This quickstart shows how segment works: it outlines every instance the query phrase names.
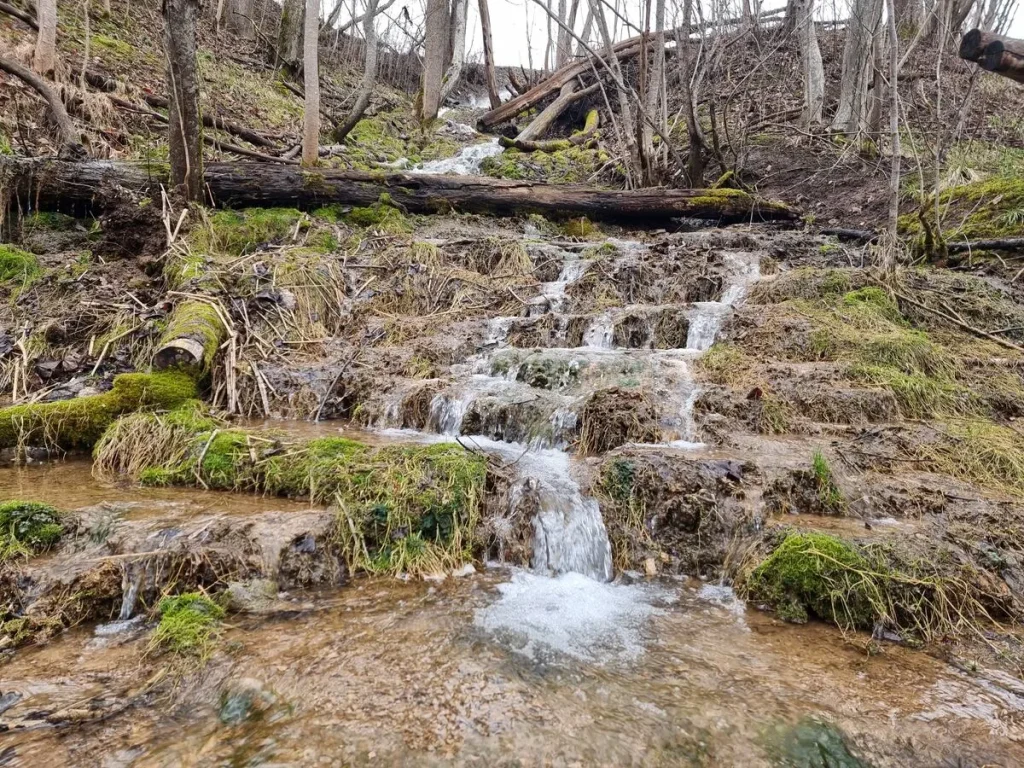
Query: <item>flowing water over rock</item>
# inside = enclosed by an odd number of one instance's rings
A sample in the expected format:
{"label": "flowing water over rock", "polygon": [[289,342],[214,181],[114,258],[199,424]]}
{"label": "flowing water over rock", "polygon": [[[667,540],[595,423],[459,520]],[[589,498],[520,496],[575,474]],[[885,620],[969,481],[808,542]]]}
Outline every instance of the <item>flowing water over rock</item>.
{"label": "flowing water over rock", "polygon": [[413,173],[436,174],[475,175],[479,174],[481,164],[484,159],[498,155],[503,151],[496,138],[482,142],[469,145],[460,150],[455,156],[423,163],[412,170]]}

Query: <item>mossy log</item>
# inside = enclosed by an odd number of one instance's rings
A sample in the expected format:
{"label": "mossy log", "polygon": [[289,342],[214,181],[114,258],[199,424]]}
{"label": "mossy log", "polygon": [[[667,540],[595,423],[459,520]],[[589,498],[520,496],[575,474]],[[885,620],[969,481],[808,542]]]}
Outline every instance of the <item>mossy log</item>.
{"label": "mossy log", "polygon": [[157,370],[180,368],[196,376],[203,376],[209,371],[216,353],[228,333],[219,312],[213,304],[204,301],[190,300],[179,304],[174,311],[152,362],[153,368]]}
{"label": "mossy log", "polygon": [[[412,213],[439,213],[452,211],[498,215],[540,214],[560,218],[586,216],[591,219],[661,227],[680,217],[730,223],[749,221],[794,221],[798,213],[783,203],[757,198],[739,190],[667,189],[610,190],[580,185],[552,185],[544,183],[475,177],[317,169],[315,173],[288,166],[259,163],[209,163],[204,170],[204,187],[219,206],[232,208],[261,207],[294,207],[310,209],[335,202],[368,207],[386,194],[395,205]],[[111,205],[124,204],[125,197],[139,199],[157,196],[160,183],[166,183],[167,168],[139,163],[112,161],[65,162],[53,159],[0,158],[0,178],[7,178],[10,203],[45,210],[95,212]]]}
{"label": "mossy log", "polygon": [[55,402],[22,404],[0,409],[0,449],[26,445],[67,450],[91,448],[100,438],[109,425],[123,414],[145,408],[172,409],[196,397],[196,384],[190,376],[182,372],[165,372],[154,374],[133,373],[121,375],[115,378],[112,389],[105,393]]}
{"label": "mossy log", "polygon": [[598,110],[594,109],[588,113],[583,130],[565,139],[541,140],[525,140],[519,137],[512,139],[505,137],[499,137],[499,144],[506,148],[514,148],[523,152],[557,152],[587,143],[595,136],[600,120]]}

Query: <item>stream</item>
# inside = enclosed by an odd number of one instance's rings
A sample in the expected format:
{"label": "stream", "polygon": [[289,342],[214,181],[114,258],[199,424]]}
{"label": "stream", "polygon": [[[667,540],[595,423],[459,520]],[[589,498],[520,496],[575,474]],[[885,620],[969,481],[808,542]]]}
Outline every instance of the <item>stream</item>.
{"label": "stream", "polygon": [[[651,579],[616,572],[599,502],[583,492],[586,461],[568,450],[586,394],[626,373],[658,396],[662,450],[692,454],[703,449],[692,415],[699,392],[691,371],[760,274],[761,252],[726,248],[722,263],[723,284],[711,300],[687,302],[685,345],[656,344],[654,321],[636,323],[638,308],[593,309],[573,334],[566,292],[599,266],[597,257],[568,244],[541,241],[526,230],[524,247],[559,264],[518,315],[489,318],[488,337],[477,353],[451,367],[452,375],[431,399],[424,430],[403,429],[403,386],[380,393],[379,416],[368,430],[335,423],[273,423],[273,428],[305,435],[340,435],[376,443],[455,441],[497,457],[516,473],[510,507],[528,493],[537,501],[530,570],[496,564],[422,581],[359,579],[340,589],[276,591],[259,611],[229,615],[223,648],[201,671],[187,671],[169,692],[150,693],[145,683],[168,673],[148,649],[150,627],[138,598],[157,574],[124,566],[120,609],[110,624],[77,626],[47,644],[20,650],[0,666],[0,765],[175,766],[179,765],[822,766],[1024,765],[1024,686],[994,671],[972,673],[896,644],[872,656],[825,625],[790,626],[741,602],[728,587],[686,578]],[[330,513],[299,502],[192,490],[124,488],[95,481],[88,460],[0,468],[0,493],[5,498],[29,497],[70,509],[89,508],[88,520],[131,527],[134,543],[201,536],[221,520],[244,521],[269,574],[279,567],[282,547]],[[472,173],[501,148],[489,140],[415,170],[426,173]],[[549,320],[552,343],[542,348],[512,343],[519,325]],[[608,238],[619,254],[647,253],[645,242]],[[68,727],[88,705],[106,714],[78,727]],[[545,388],[530,383],[537,360],[544,361]],[[525,403],[532,407],[530,425],[520,415]]]}

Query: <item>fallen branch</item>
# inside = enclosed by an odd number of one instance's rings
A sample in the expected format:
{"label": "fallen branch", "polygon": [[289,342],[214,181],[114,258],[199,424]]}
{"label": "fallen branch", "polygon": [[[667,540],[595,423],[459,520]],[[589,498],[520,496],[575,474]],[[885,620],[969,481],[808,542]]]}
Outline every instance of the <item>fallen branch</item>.
{"label": "fallen branch", "polygon": [[503,137],[499,137],[499,145],[508,148],[514,148],[523,152],[556,152],[585,144],[595,137],[599,123],[599,112],[595,109],[588,113],[584,129],[566,139],[557,139],[540,141],[524,140],[520,138],[510,139]]}
{"label": "fallen branch", "polygon": [[0,11],[20,20],[34,30],[38,32],[38,22],[31,14],[5,2],[0,2]]}
{"label": "fallen branch", "polygon": [[1020,251],[1024,250],[1024,237],[1018,237],[1016,238],[1008,238],[985,240],[951,242],[947,242],[946,249],[948,253],[960,253],[984,250],[1007,250]]}
{"label": "fallen branch", "polygon": [[517,141],[527,142],[541,138],[555,120],[570,106],[578,101],[591,95],[599,90],[600,82],[578,91],[575,80],[564,85],[559,96],[539,114],[529,124],[516,138]]}
{"label": "fallen branch", "polygon": [[0,57],[0,70],[20,79],[39,93],[47,103],[58,127],[62,144],[60,152],[61,156],[70,157],[82,157],[86,154],[79,135],[62,101],[58,96],[40,76],[11,60]]}
{"label": "fallen branch", "polygon": [[972,326],[961,319],[952,315],[919,302],[900,292],[893,290],[892,292],[898,299],[927,312],[935,315],[947,321],[976,336],[988,339],[1007,348],[1020,352],[1024,352],[1023,347],[994,334]]}
{"label": "fallen branch", "polygon": [[[761,199],[738,190],[668,189],[609,190],[579,185],[552,185],[535,182],[486,178],[419,174],[366,172],[324,168],[306,172],[286,165],[265,163],[217,162],[205,165],[204,184],[215,204],[226,207],[287,206],[314,208],[331,202],[363,206],[376,204],[385,193],[397,208],[414,213],[437,213],[451,210],[498,215],[542,214],[559,218],[585,216],[592,219],[664,226],[676,218],[694,218],[726,223],[753,221],[794,221],[798,213],[784,204]],[[64,162],[59,160],[0,157],[0,176],[6,178],[12,205],[17,197],[44,210],[100,210],[124,191],[143,197],[159,194],[159,183],[166,183],[164,168],[135,162],[119,161]]]}

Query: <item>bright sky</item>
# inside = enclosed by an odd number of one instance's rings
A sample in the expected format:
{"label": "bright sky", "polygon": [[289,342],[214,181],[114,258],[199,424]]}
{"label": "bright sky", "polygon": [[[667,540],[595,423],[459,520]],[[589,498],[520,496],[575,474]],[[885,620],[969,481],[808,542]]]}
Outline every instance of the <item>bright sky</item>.
{"label": "bright sky", "polygon": [[[496,64],[507,66],[530,66],[531,61],[536,68],[543,66],[545,49],[547,42],[547,15],[537,0],[489,0]],[[469,16],[467,26],[467,43],[469,59],[482,58],[482,42],[480,29],[478,0],[469,0]],[[823,19],[843,18],[847,16],[847,0],[819,0],[817,16]],[[638,24],[645,0],[606,0],[608,5],[620,8],[623,16]],[[403,6],[407,6],[413,20],[422,18],[426,0],[398,0],[387,13],[394,18],[398,17]],[[706,7],[713,5],[726,5],[728,15],[738,15],[741,0],[697,0]],[[681,16],[682,0],[667,0],[667,26],[671,28],[674,16]],[[1011,36],[1024,37],[1024,13],[1018,12],[1011,25],[1009,32]],[[609,12],[609,23],[614,25],[613,33],[617,39],[628,36],[623,24]],[[581,30],[586,16],[587,0],[580,0],[576,30]],[[764,0],[761,7],[765,10],[781,7],[786,0]],[[558,0],[550,0],[552,8],[557,9]],[[552,22],[552,35],[557,35],[557,26]],[[342,12],[342,18],[349,18],[351,13]],[[324,0],[325,7],[331,5],[332,0]],[[341,0],[348,5],[351,0]]]}

